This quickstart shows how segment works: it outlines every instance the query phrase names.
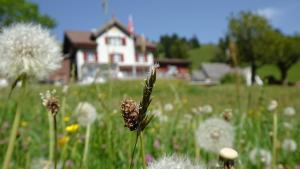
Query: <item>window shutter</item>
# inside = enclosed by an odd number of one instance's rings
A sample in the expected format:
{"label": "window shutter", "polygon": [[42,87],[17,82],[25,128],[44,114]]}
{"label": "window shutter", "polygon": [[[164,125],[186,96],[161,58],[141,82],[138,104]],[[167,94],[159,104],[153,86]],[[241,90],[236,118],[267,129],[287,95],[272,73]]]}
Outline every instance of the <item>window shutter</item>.
{"label": "window shutter", "polygon": [[98,54],[99,53],[95,52],[95,61],[98,62]]}
{"label": "window shutter", "polygon": [[121,58],[121,62],[124,62],[124,55],[122,54],[120,54]]}
{"label": "window shutter", "polygon": [[148,58],[146,52],[144,55],[144,61],[147,62],[148,62]]}
{"label": "window shutter", "polygon": [[109,55],[110,61],[110,63],[113,63],[114,61],[113,54],[111,54]]}
{"label": "window shutter", "polygon": [[126,45],[126,38],[123,37],[122,39],[122,43],[125,47]]}
{"label": "window shutter", "polygon": [[88,56],[87,52],[83,52],[84,56],[84,61],[86,62],[88,60]]}
{"label": "window shutter", "polygon": [[109,42],[109,41],[108,37],[105,37],[105,44],[108,44]]}

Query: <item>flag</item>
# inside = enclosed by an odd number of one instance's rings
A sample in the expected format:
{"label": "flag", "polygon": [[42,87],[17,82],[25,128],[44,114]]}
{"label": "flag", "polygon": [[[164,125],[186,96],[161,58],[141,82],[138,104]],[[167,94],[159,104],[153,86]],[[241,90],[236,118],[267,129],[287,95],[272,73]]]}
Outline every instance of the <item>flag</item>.
{"label": "flag", "polygon": [[128,31],[129,31],[132,36],[134,32],[134,27],[132,15],[129,15],[128,20]]}
{"label": "flag", "polygon": [[101,4],[105,14],[106,16],[108,12],[108,1],[110,0],[102,0]]}

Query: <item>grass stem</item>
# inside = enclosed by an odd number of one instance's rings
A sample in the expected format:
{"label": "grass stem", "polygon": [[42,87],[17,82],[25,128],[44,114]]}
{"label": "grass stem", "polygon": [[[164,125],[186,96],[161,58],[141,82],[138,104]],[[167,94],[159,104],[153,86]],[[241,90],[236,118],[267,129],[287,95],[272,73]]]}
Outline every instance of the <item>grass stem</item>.
{"label": "grass stem", "polygon": [[276,109],[273,113],[273,137],[272,152],[272,168],[274,169],[276,168],[277,158],[277,140],[278,124],[278,118]]}
{"label": "grass stem", "polygon": [[3,166],[2,168],[5,169],[9,169],[10,165],[11,158],[13,153],[15,142],[17,135],[17,131],[19,126],[21,115],[20,109],[19,111],[17,108],[16,113],[14,119],[12,130],[10,135],[8,147],[5,155]]}
{"label": "grass stem", "polygon": [[54,133],[54,158],[53,156],[54,160],[54,169],[57,169],[57,152],[58,148],[57,143],[57,122],[56,115],[53,115],[53,119]]}
{"label": "grass stem", "polygon": [[144,145],[143,135],[143,131],[141,131],[140,134],[140,143],[141,153],[141,157],[143,169],[144,169],[148,168],[146,166],[145,156]]}

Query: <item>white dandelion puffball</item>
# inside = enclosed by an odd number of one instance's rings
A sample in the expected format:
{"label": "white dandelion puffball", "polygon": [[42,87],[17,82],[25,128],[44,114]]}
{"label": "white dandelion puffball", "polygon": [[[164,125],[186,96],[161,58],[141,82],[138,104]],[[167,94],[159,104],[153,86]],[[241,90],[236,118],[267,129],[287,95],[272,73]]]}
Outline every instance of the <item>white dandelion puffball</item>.
{"label": "white dandelion puffball", "polygon": [[200,112],[205,113],[207,113],[208,114],[213,112],[213,107],[212,106],[207,104],[208,105],[200,106],[199,108]]}
{"label": "white dandelion puffball", "polygon": [[288,106],[290,107],[287,107],[285,108],[283,113],[284,113],[285,116],[294,116],[296,113],[296,111],[294,107]]}
{"label": "white dandelion puffball", "polygon": [[209,118],[200,124],[195,134],[198,145],[200,147],[205,150],[210,152],[219,153],[220,150],[225,147],[233,147],[234,139],[235,135],[234,131],[234,127],[231,124],[224,120],[219,118]]}
{"label": "white dandelion puffball", "polygon": [[171,155],[173,156],[165,156],[162,158],[156,161],[151,162],[147,168],[148,169],[204,169],[204,167],[203,166],[199,164],[197,165],[192,163],[189,159],[185,157],[181,157],[176,155]]}
{"label": "white dandelion puffball", "polygon": [[[54,166],[52,162],[43,158],[36,158],[32,160],[30,167],[30,169],[54,169]],[[60,163],[57,166],[58,169],[61,169],[62,167]]]}
{"label": "white dandelion puffball", "polygon": [[282,148],[283,150],[291,152],[295,152],[297,149],[297,142],[296,144],[295,140],[291,139],[285,139],[282,144]]}
{"label": "white dandelion puffball", "polygon": [[87,126],[91,124],[96,120],[97,116],[97,112],[94,106],[87,102],[80,102],[76,108],[77,115],[77,119],[79,124],[85,126]]}
{"label": "white dandelion puffball", "polygon": [[278,106],[278,102],[275,100],[271,100],[271,101],[268,106],[268,110],[270,111],[274,111]]}
{"label": "white dandelion puffball", "polygon": [[15,78],[24,73],[28,76],[32,77],[43,78],[53,71],[60,67],[61,56],[60,52],[60,48],[58,43],[50,34],[47,30],[42,28],[40,25],[32,24],[19,23],[2,29],[2,33],[0,35],[0,46],[1,72],[10,78]]}
{"label": "white dandelion puffball", "polygon": [[168,116],[167,116],[162,113],[163,112],[158,109],[156,109],[150,112],[154,115],[154,116],[158,118],[159,121],[163,123],[163,122],[167,122],[168,120]]}
{"label": "white dandelion puffball", "polygon": [[264,164],[265,166],[269,166],[271,163],[272,158],[271,155],[270,151],[269,151],[265,149],[263,149],[255,148],[251,150],[249,156],[250,156],[250,160],[252,163],[253,164]]}
{"label": "white dandelion puffball", "polygon": [[288,122],[284,122],[283,125],[284,128],[291,130],[295,129],[294,128],[293,124],[292,124]]}
{"label": "white dandelion puffball", "polygon": [[175,108],[174,107],[172,103],[168,103],[164,105],[164,110],[167,111],[171,111]]}

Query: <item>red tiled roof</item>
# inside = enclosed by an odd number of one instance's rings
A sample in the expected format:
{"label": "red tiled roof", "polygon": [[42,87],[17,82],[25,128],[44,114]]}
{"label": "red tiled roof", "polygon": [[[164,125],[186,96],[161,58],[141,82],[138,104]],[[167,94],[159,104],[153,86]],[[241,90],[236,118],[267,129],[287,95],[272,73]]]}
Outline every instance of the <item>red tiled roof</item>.
{"label": "red tiled roof", "polygon": [[[92,48],[96,48],[97,44],[93,39],[94,39],[102,34],[106,31],[113,26],[116,26],[126,34],[129,36],[130,36],[130,34],[126,27],[116,19],[114,18],[102,27],[94,32],[74,31],[66,31],[65,34],[66,38],[68,38],[72,44],[73,44],[77,47]],[[135,34],[134,33],[135,45],[141,47],[142,46],[144,42],[143,43],[143,38],[141,35]],[[154,48],[157,46],[155,44],[145,39],[146,45],[146,47],[155,49]]]}
{"label": "red tiled roof", "polygon": [[71,42],[73,44],[77,47],[91,48],[95,48],[97,45],[91,38],[92,33],[91,32],[75,31],[67,31],[66,30],[65,35]]}

